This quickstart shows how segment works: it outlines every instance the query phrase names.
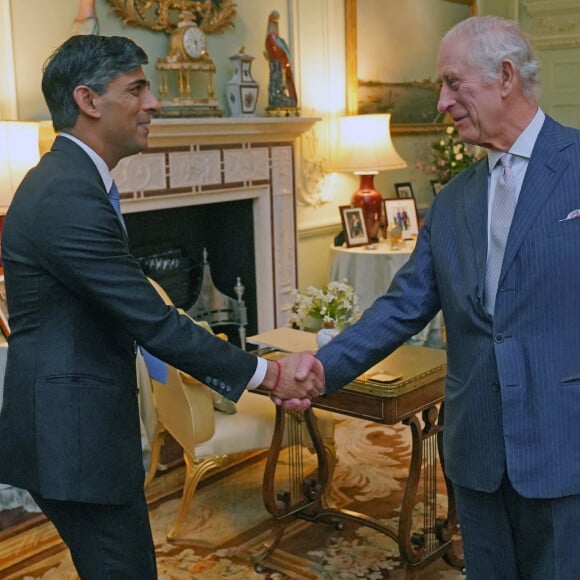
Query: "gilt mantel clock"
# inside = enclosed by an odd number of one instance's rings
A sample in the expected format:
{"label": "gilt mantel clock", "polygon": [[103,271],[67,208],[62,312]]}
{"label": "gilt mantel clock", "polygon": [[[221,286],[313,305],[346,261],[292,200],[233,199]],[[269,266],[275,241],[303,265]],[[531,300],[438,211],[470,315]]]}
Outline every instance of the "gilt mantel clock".
{"label": "gilt mantel clock", "polygon": [[233,25],[233,19],[235,15],[235,4],[230,0],[199,1],[195,0],[107,0],[114,6],[113,10],[123,18],[123,23],[165,32],[169,35],[168,51],[166,55],[158,59],[156,65],[158,76],[158,89],[161,106],[161,117],[213,117],[224,115],[215,97],[214,78],[216,67],[207,50],[207,35],[222,32],[228,27]]}

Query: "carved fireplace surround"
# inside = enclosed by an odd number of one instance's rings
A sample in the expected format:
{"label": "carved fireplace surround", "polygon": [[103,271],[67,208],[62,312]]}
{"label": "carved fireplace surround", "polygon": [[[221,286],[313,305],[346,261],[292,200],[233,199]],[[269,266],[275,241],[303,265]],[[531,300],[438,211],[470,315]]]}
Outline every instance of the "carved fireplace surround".
{"label": "carved fireplace surround", "polygon": [[[295,148],[297,138],[312,127],[317,118],[265,118],[157,119],[152,122],[148,151],[121,161],[113,173],[121,195],[123,213],[127,214],[243,200],[252,200],[257,321],[258,332],[286,325],[294,300],[293,291],[297,285],[295,203],[296,162]],[[219,289],[231,295],[231,289]]]}

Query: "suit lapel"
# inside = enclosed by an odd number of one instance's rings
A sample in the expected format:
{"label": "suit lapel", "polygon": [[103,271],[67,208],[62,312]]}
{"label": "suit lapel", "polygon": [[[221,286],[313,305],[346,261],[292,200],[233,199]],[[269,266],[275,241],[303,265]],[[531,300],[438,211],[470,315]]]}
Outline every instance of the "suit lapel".
{"label": "suit lapel", "polygon": [[[85,173],[91,179],[102,186],[103,196],[108,202],[108,192],[105,190],[101,176],[95,164],[84,150],[80,146],[70,139],[59,135],[56,138],[51,148],[54,151],[63,151],[75,161],[71,165],[80,173]],[[124,223],[117,217],[124,243],[127,248],[129,248],[129,240],[127,231]]]}
{"label": "suit lapel", "polygon": [[557,125],[547,118],[539,135],[530,159],[518,201],[507,241],[500,278],[500,282],[516,256],[528,231],[539,213],[550,198],[561,176],[569,164],[569,160],[561,154],[561,149],[570,144],[562,142],[557,148],[555,132]]}
{"label": "suit lapel", "polygon": [[478,283],[478,291],[482,296],[485,273],[487,254],[487,232],[488,196],[487,192],[488,188],[488,171],[487,156],[477,163],[472,174],[465,183],[464,202],[466,220],[472,243],[474,258],[476,263],[477,271],[481,273]]}

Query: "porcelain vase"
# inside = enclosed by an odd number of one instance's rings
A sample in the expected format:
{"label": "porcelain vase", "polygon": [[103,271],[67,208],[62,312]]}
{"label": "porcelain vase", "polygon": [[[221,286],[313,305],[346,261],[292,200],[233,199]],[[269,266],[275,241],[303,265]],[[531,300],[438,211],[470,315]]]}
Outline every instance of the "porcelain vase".
{"label": "porcelain vase", "polygon": [[253,79],[251,71],[251,63],[255,58],[245,53],[242,49],[239,53],[230,57],[233,69],[233,76],[227,83],[226,87],[227,99],[230,111],[232,117],[251,117],[255,116],[259,87],[258,83]]}

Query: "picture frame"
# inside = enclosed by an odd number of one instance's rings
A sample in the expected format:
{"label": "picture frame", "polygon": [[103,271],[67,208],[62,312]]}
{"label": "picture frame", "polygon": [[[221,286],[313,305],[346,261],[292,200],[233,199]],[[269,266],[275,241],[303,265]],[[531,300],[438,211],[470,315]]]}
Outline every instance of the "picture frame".
{"label": "picture frame", "polygon": [[345,240],[347,247],[354,247],[368,245],[370,242],[362,208],[349,206],[339,206],[343,228]]}
{"label": "picture frame", "polygon": [[413,189],[411,182],[401,182],[394,184],[396,194],[398,198],[415,198],[414,194]]}
{"label": "picture frame", "polygon": [[[439,93],[439,85],[436,81],[435,58],[440,40],[451,26],[477,13],[477,0],[403,0],[385,4],[380,8],[385,11],[382,18],[376,19],[376,0],[345,0],[347,114],[391,113],[391,133],[426,133],[443,131],[448,124],[437,111],[436,105]],[[406,35],[410,15],[418,11],[432,10],[432,18],[423,14],[422,22],[432,23],[429,29],[415,31],[420,41],[409,44]],[[414,77],[409,77],[408,62],[413,62]],[[391,55],[387,61],[379,55]],[[357,30],[364,30],[365,34],[357,35]]]}
{"label": "picture frame", "polygon": [[401,226],[402,234],[402,239],[412,239],[418,235],[419,229],[418,213],[415,198],[388,198],[383,201],[387,228],[396,223]]}
{"label": "picture frame", "polygon": [[438,179],[432,179],[434,180],[430,180],[432,191],[434,196],[436,196],[443,187],[443,186],[442,182]]}

